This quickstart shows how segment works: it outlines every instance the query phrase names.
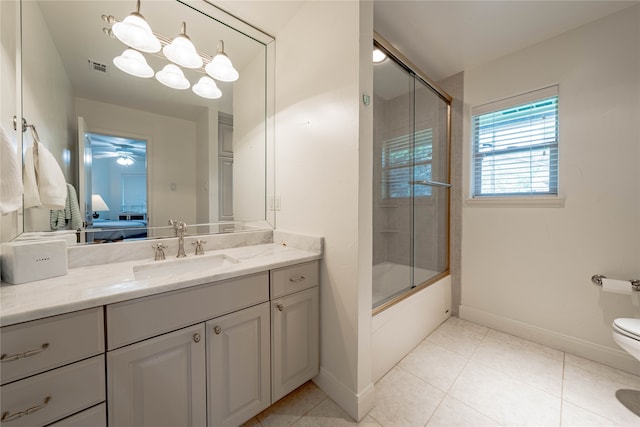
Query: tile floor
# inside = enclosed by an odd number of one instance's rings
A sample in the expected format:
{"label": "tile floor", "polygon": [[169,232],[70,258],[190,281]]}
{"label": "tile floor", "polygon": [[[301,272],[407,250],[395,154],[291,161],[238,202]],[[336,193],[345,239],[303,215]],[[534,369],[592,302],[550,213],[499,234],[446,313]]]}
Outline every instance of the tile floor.
{"label": "tile floor", "polygon": [[360,423],[356,423],[312,382],[307,383],[248,422],[243,427],[278,426],[416,426],[458,426],[465,427],[488,426],[573,426],[578,427],[601,426],[640,427],[640,391],[640,377],[560,351],[469,322],[452,317],[433,332],[375,385],[375,407]]}

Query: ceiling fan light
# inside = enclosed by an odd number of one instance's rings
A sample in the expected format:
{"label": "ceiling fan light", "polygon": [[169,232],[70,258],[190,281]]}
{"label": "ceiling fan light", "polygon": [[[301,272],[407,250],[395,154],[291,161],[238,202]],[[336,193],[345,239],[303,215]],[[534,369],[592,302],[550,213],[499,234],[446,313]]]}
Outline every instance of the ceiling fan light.
{"label": "ceiling fan light", "polygon": [[132,158],[128,157],[124,157],[120,156],[116,161],[119,165],[125,166],[129,166],[133,164],[134,162]]}
{"label": "ceiling fan light", "polygon": [[222,92],[217,86],[214,80],[213,81],[210,77],[204,76],[192,87],[193,92],[200,96],[204,98],[211,99],[217,99],[222,96]]}
{"label": "ceiling fan light", "polygon": [[161,50],[161,43],[153,33],[150,27],[142,15],[137,12],[133,12],[122,21],[115,23],[112,27],[112,32],[120,41],[133,48],[145,52],[155,53]]}
{"label": "ceiling fan light", "polygon": [[233,66],[231,61],[224,51],[224,42],[221,40],[218,45],[218,53],[213,58],[210,63],[206,65],[205,70],[209,76],[217,80],[225,82],[231,82],[236,81],[239,77],[239,73]]}
{"label": "ceiling fan light", "polygon": [[166,86],[176,89],[183,90],[189,88],[190,84],[184,75],[182,71],[177,65],[173,64],[167,64],[162,70],[157,72],[155,76],[158,81]]}
{"label": "ceiling fan light", "polygon": [[198,68],[202,67],[203,63],[201,56],[197,52],[195,47],[188,36],[186,34],[186,23],[182,22],[182,32],[177,37],[173,39],[171,43],[165,46],[162,51],[168,59],[177,64],[187,68]]}
{"label": "ceiling fan light", "polygon": [[126,49],[121,55],[114,58],[113,61],[117,68],[124,72],[137,77],[146,78],[153,77],[154,73],[153,69],[149,66],[144,57],[140,52],[132,49]]}

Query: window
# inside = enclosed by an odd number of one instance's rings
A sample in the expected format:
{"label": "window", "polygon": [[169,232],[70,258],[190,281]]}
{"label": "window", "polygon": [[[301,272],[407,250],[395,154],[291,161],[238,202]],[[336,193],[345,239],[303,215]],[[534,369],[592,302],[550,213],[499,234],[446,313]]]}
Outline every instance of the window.
{"label": "window", "polygon": [[431,180],[432,142],[432,128],[428,129],[419,130],[414,133],[391,139],[384,142],[382,156],[383,180],[383,198],[403,198],[412,196],[412,188],[414,197],[424,197],[432,195],[430,186],[411,185],[411,181]]}
{"label": "window", "polygon": [[554,86],[504,100],[472,108],[473,144],[473,197],[490,196],[515,196],[558,195],[558,87]]}

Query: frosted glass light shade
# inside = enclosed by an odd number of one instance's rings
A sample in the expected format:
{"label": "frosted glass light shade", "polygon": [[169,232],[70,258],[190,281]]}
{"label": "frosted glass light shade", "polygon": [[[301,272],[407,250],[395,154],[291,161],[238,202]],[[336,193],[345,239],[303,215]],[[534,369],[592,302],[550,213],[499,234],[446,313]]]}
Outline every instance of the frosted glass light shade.
{"label": "frosted glass light shade", "polygon": [[166,86],[176,89],[186,89],[190,87],[190,83],[185,77],[181,69],[177,65],[173,64],[167,64],[162,70],[157,72],[155,76],[158,81]]}
{"label": "frosted glass light shade", "polygon": [[144,57],[140,52],[132,49],[127,49],[119,56],[114,58],[113,62],[116,66],[118,68],[124,72],[137,77],[146,78],[153,77],[154,73],[153,69],[149,66]]}
{"label": "frosted glass light shade", "polygon": [[210,63],[206,65],[205,70],[209,76],[217,80],[225,82],[231,82],[236,81],[239,77],[239,73],[233,66],[231,61],[224,52],[224,45],[223,41],[220,41],[218,47],[218,53],[213,58]]}
{"label": "frosted glass light shade", "polygon": [[221,98],[222,94],[221,90],[217,87],[216,83],[210,77],[204,76],[192,87],[193,92],[200,96],[204,98],[212,99],[216,99]]}
{"label": "frosted glass light shade", "polygon": [[203,60],[197,52],[195,47],[188,36],[186,34],[186,23],[182,22],[182,32],[177,37],[173,39],[171,43],[165,46],[162,51],[169,60],[177,64],[187,68],[200,68],[203,64]]}
{"label": "frosted glass light shade", "polygon": [[144,52],[148,52],[152,53],[160,51],[161,47],[160,42],[154,34],[142,15],[136,12],[133,12],[122,21],[115,23],[112,27],[112,32],[120,41],[133,48]]}

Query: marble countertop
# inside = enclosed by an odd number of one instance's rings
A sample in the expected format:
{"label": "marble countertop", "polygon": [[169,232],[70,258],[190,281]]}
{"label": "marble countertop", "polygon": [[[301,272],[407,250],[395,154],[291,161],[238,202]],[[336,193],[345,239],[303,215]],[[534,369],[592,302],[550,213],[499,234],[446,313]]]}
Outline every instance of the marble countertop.
{"label": "marble countertop", "polygon": [[[240,262],[227,264],[212,270],[201,268],[196,271],[183,272],[158,278],[140,280],[134,277],[134,265],[148,264],[151,260],[137,260],[68,269],[68,275],[16,285],[3,284],[0,288],[0,326],[4,326],[103,305],[232,278],[309,261],[317,260],[322,257],[321,253],[292,247],[276,243],[268,243],[256,245],[208,251],[204,257],[222,254],[235,258]],[[172,258],[157,263],[178,263],[196,256],[178,259]]]}

